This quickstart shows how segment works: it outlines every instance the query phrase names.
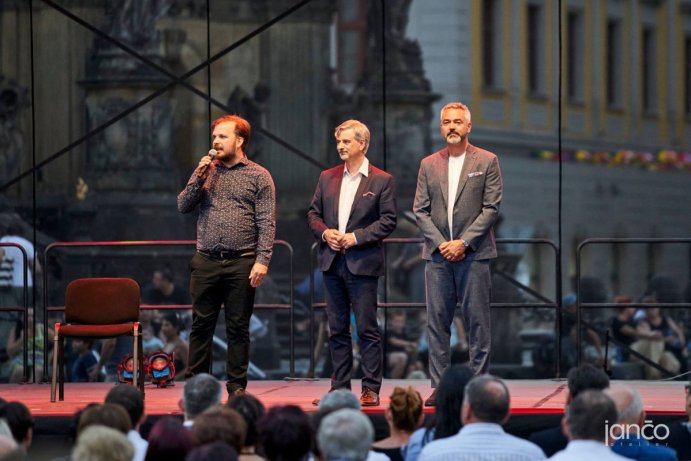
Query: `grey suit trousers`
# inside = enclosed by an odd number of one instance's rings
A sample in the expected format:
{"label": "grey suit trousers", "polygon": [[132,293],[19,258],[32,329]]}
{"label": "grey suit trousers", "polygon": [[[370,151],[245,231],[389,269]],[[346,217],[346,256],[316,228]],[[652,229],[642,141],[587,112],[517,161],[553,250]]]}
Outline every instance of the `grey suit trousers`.
{"label": "grey suit trousers", "polygon": [[490,303],[491,285],[490,260],[474,260],[470,254],[467,259],[454,263],[445,260],[439,261],[430,260],[426,261],[425,276],[427,303],[429,353],[429,368],[433,388],[436,388],[443,373],[450,364],[450,328],[453,321],[456,304],[460,304],[463,323],[467,334],[469,346],[470,365],[475,374],[488,373],[491,341],[490,330]]}

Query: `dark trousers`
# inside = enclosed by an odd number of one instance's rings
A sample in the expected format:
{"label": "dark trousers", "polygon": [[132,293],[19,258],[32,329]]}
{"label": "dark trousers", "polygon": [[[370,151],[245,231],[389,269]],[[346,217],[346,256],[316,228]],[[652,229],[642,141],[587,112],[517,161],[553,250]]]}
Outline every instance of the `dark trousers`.
{"label": "dark trousers", "polygon": [[225,305],[225,319],[228,348],[226,366],[228,391],[246,387],[250,345],[249,324],[253,309],[255,290],[250,284],[249,277],[255,258],[254,256],[219,259],[196,253],[190,263],[191,276],[190,291],[193,301],[193,319],[189,342],[189,375],[209,372],[211,363],[212,340],[221,305]]}
{"label": "dark trousers", "polygon": [[347,267],[345,257],[338,255],[334,261],[330,269],[324,272],[324,281],[328,320],[330,333],[329,344],[333,367],[331,382],[331,388],[351,388],[350,380],[353,366],[352,339],[350,328],[350,316],[351,308],[355,315],[357,331],[360,343],[361,365],[363,374],[362,385],[378,393],[382,383],[383,363],[381,335],[377,322],[376,311],[378,276],[364,276],[352,274]]}

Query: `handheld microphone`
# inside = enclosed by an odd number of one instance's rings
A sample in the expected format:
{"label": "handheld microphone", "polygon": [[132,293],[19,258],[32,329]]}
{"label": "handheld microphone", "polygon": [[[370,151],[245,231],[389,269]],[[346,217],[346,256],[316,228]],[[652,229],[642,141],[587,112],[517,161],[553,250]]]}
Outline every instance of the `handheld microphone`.
{"label": "handheld microphone", "polygon": [[[208,155],[211,159],[211,161],[215,160],[215,159],[217,155],[217,151],[213,148],[208,151]],[[200,169],[199,174],[201,175],[205,174],[209,167],[209,163]]]}

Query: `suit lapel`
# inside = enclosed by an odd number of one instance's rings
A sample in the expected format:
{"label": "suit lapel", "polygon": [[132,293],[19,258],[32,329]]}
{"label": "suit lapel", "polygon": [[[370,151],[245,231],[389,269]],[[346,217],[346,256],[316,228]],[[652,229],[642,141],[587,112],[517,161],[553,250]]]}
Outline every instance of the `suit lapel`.
{"label": "suit lapel", "polygon": [[340,192],[343,179],[344,171],[343,166],[335,169],[332,181],[330,193],[329,195],[331,196],[333,201],[331,209],[333,209],[332,222],[335,223],[334,227],[338,229],[339,204],[340,196]]}
{"label": "suit lapel", "polygon": [[448,170],[449,166],[448,163],[449,158],[448,149],[446,148],[440,152],[440,155],[438,161],[438,172],[440,180],[439,182],[441,190],[441,194],[443,199],[443,208],[446,209],[448,205],[448,190],[449,186],[448,179]]}
{"label": "suit lapel", "polygon": [[369,186],[372,179],[372,173],[371,164],[368,167],[368,174],[366,177],[362,177],[358,186],[353,202],[348,220],[352,217],[354,211],[364,193],[369,190]]}
{"label": "suit lapel", "polygon": [[474,170],[475,166],[477,162],[477,153],[472,145],[469,144],[466,152],[466,156],[464,160],[456,196],[454,200],[454,205],[459,199],[468,179],[468,173]]}

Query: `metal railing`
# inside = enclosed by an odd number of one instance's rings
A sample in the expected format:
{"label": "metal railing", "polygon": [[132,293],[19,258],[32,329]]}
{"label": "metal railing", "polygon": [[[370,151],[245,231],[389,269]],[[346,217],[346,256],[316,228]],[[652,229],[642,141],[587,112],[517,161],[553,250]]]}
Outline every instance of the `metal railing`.
{"label": "metal railing", "polygon": [[[612,244],[618,245],[627,244],[691,244],[691,238],[592,238],[584,240],[580,243],[577,249],[576,260],[576,317],[577,339],[577,362],[580,366],[582,362],[582,324],[598,333],[602,332],[582,320],[581,308],[611,308],[622,307],[622,304],[614,303],[581,303],[582,255],[584,248],[591,245]],[[646,364],[671,377],[673,373],[636,351],[631,349],[614,338],[607,338],[608,341],[612,341],[616,344],[627,349],[634,356]],[[626,306],[635,307],[656,307],[679,308],[687,308],[691,307],[691,303],[666,303],[657,302],[653,303],[627,303]]]}
{"label": "metal railing", "polygon": [[[547,239],[515,238],[496,239],[497,245],[504,244],[533,244],[546,245],[552,248],[555,254],[555,276],[556,300],[552,301],[538,292],[516,280],[508,274],[498,271],[494,272],[518,288],[528,293],[543,302],[539,303],[506,303],[494,302],[490,304],[490,308],[556,308],[555,320],[556,338],[556,377],[561,377],[560,363],[561,351],[561,302],[562,298],[560,252],[556,244],[551,240]],[[313,378],[315,371],[316,363],[315,340],[315,309],[327,307],[324,302],[315,303],[314,262],[318,243],[314,242],[311,248],[310,255],[310,332],[309,339],[310,357],[308,377]],[[384,302],[377,302],[377,308],[426,308],[426,302],[387,302],[388,296],[388,269],[383,277],[384,283]],[[395,244],[424,244],[424,238],[388,238],[383,240],[384,246]],[[384,339],[384,350],[386,346],[386,339]]]}
{"label": "metal railing", "polygon": [[[152,240],[150,241],[103,241],[81,242],[57,242],[49,245],[44,252],[44,270],[43,287],[44,301],[43,305],[44,319],[44,335],[47,339],[48,331],[48,312],[63,311],[65,306],[48,306],[48,258],[51,252],[58,248],[115,247],[169,246],[181,246],[192,247],[196,244],[196,240]],[[274,246],[284,247],[288,250],[289,258],[289,303],[264,303],[254,304],[254,308],[267,309],[288,309],[290,318],[289,341],[289,369],[290,377],[294,377],[295,369],[294,313],[294,249],[286,240],[274,240]],[[141,304],[140,309],[191,309],[192,305],[159,305]],[[44,378],[48,373],[48,361],[44,359]],[[44,343],[44,356],[47,356],[48,339]]]}
{"label": "metal railing", "polygon": [[[23,336],[23,383],[29,382],[28,365],[28,349],[29,345],[28,340],[29,329],[28,320],[29,295],[28,290],[28,256],[26,250],[19,244],[11,242],[0,242],[0,247],[10,247],[19,249],[22,255],[23,271],[23,306],[0,306],[0,311],[11,312],[22,312],[24,329]],[[35,350],[35,341],[32,341],[32,362],[34,365],[36,361]],[[32,327],[34,332],[36,331],[36,317],[34,314]],[[32,379],[35,381],[35,372]]]}

